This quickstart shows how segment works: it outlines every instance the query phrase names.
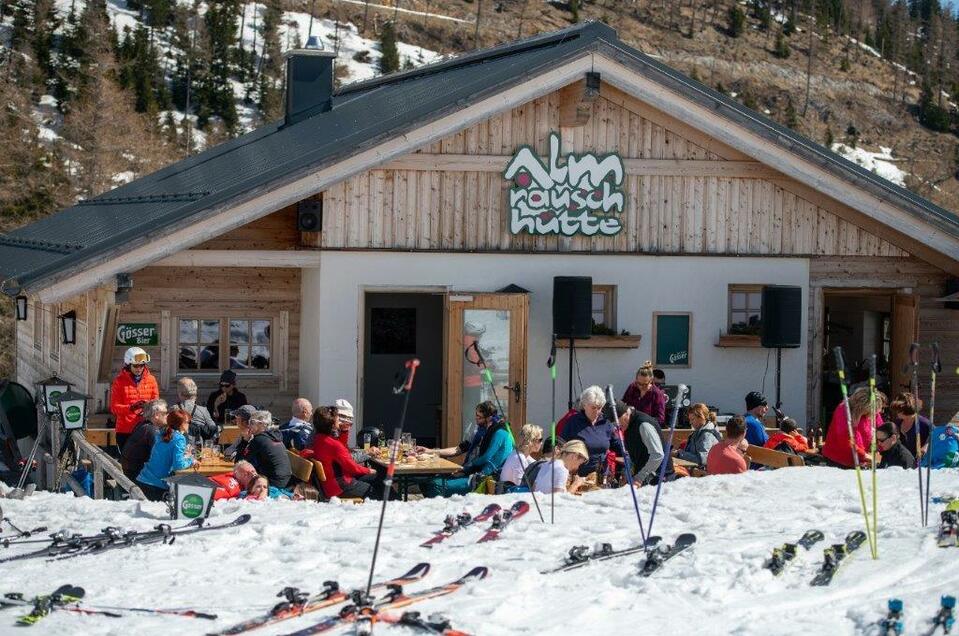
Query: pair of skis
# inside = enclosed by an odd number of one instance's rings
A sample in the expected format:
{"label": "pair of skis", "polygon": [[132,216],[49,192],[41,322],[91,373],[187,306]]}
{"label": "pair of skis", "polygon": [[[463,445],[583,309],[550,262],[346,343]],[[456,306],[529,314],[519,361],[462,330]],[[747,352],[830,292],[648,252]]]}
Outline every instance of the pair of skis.
{"label": "pair of skis", "polygon": [[799,553],[799,548],[809,551],[817,543],[825,539],[822,532],[818,530],[809,530],[799,540],[794,543],[785,543],[778,547],[773,549],[771,557],[765,562],[763,567],[770,570],[774,575],[778,576],[782,574],[790,564],[795,560]]}
{"label": "pair of skis", "polygon": [[460,530],[476,524],[492,520],[490,527],[478,541],[478,543],[487,542],[497,539],[500,533],[514,520],[528,513],[530,506],[524,501],[520,501],[513,504],[510,509],[503,511],[500,505],[494,503],[489,505],[479,514],[474,517],[467,512],[455,516],[449,515],[444,522],[444,528],[436,532],[433,537],[422,543],[419,547],[431,548],[452,536]]}
{"label": "pair of skis", "polygon": [[[867,541],[867,535],[861,531],[853,531],[847,535],[843,543],[831,545],[824,550],[823,561],[810,584],[814,586],[825,586],[830,584],[843,563]],[[818,530],[807,531],[796,543],[786,543],[774,549],[770,558],[766,560],[763,567],[770,570],[776,576],[782,575],[791,563],[795,561],[801,548],[808,552],[814,545],[825,539],[822,532]]]}
{"label": "pair of skis", "polygon": [[[943,634],[950,634],[955,622],[954,612],[956,604],[956,597],[947,595],[941,597],[939,610],[931,620],[932,627],[926,632],[926,636],[933,636],[941,627]],[[882,636],[900,636],[904,633],[903,610],[903,602],[899,599],[889,599],[887,606],[887,616],[878,622]]]}
{"label": "pair of skis", "polygon": [[620,550],[614,550],[611,544],[605,543],[595,547],[592,551],[586,546],[576,546],[570,549],[563,565],[551,570],[543,571],[542,574],[564,572],[581,568],[594,562],[604,561],[640,553],[646,553],[646,558],[640,565],[639,575],[643,577],[648,577],[662,567],[664,563],[692,547],[696,542],[696,535],[689,533],[685,533],[678,536],[675,542],[671,545],[663,545],[659,536],[649,537],[644,544]]}

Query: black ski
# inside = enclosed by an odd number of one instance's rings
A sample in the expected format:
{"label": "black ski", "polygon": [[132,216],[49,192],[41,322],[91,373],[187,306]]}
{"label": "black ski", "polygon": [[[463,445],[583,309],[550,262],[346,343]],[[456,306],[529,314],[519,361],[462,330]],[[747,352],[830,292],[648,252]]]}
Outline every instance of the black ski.
{"label": "black ski", "polygon": [[941,596],[939,611],[932,620],[932,628],[927,632],[927,636],[933,636],[941,626],[943,634],[950,634],[955,622],[954,611],[956,604],[956,597],[949,595]]}
{"label": "black ski", "polygon": [[939,547],[954,547],[959,546],[959,511],[946,509],[942,512],[938,534],[937,541]]}
{"label": "black ski", "polygon": [[570,549],[563,565],[554,569],[540,572],[546,574],[569,571],[583,567],[594,561],[602,561],[644,552],[657,546],[661,540],[661,536],[648,537],[646,544],[620,550],[614,550],[611,544],[607,543],[600,544],[591,550],[588,546],[575,546]]}
{"label": "black ski", "polygon": [[817,575],[811,581],[812,586],[822,586],[829,585],[842,564],[866,541],[866,534],[861,531],[853,531],[846,536],[845,543],[832,545],[824,550],[824,560]]}
{"label": "black ski", "polygon": [[[67,584],[60,587],[52,593],[48,595],[37,596],[31,601],[25,603],[32,605],[33,609],[30,613],[19,618],[16,622],[21,625],[33,625],[59,607],[80,601],[86,593],[83,588]],[[13,604],[19,605],[25,602],[21,595],[9,594],[0,603]],[[15,603],[9,603],[9,601],[15,601]]]}
{"label": "black ski", "polygon": [[786,543],[781,546],[774,549],[771,558],[766,561],[763,567],[772,571],[773,575],[780,575],[786,568],[797,556],[799,546],[809,551],[814,544],[824,539],[823,532],[816,530],[810,530],[804,534],[802,538],[795,543]]}
{"label": "black ski", "polygon": [[696,536],[691,533],[685,533],[678,536],[675,542],[672,546],[657,546],[654,550],[650,551],[640,570],[640,576],[647,577],[659,570],[665,562],[692,547],[696,542]]}
{"label": "black ski", "polygon": [[888,602],[888,612],[886,617],[879,622],[879,624],[882,636],[901,636],[904,630],[903,617],[903,602],[899,599],[890,599]]}

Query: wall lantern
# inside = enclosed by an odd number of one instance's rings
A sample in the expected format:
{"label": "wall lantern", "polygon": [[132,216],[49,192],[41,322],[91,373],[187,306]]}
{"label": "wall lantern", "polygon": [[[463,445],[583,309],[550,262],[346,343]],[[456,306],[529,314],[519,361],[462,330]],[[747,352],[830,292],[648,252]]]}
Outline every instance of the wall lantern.
{"label": "wall lantern", "polygon": [[206,477],[195,473],[188,473],[171,477],[165,480],[172,485],[173,497],[169,503],[171,507],[170,513],[173,519],[189,519],[206,518],[209,514],[213,504],[213,495],[216,489],[216,484]]}
{"label": "wall lantern", "polygon": [[60,316],[62,335],[62,340],[63,344],[76,344],[76,312],[72,310]]}
{"label": "wall lantern", "polygon": [[16,305],[16,319],[19,321],[23,321],[27,320],[28,312],[28,304],[27,297],[23,295],[19,295],[15,297]]}
{"label": "wall lantern", "polygon": [[81,430],[85,427],[87,411],[87,402],[91,397],[71,390],[69,390],[57,396],[56,401],[59,412],[62,425],[65,431]]}
{"label": "wall lantern", "polygon": [[44,402],[44,408],[47,414],[52,415],[58,411],[57,402],[60,395],[69,391],[72,385],[68,382],[54,375],[37,383],[40,387]]}

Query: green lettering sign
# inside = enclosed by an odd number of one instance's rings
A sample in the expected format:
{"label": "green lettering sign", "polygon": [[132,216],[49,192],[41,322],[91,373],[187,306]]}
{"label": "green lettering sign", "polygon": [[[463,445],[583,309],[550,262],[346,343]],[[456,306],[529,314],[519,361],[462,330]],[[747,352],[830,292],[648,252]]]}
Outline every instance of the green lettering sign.
{"label": "green lettering sign", "polygon": [[184,517],[189,518],[196,518],[202,515],[204,506],[204,502],[202,497],[196,494],[188,494],[182,500],[180,510]]}
{"label": "green lettering sign", "polygon": [[65,417],[68,423],[74,424],[80,421],[82,415],[81,410],[78,406],[73,405],[68,407],[65,412]]}
{"label": "green lettering sign", "polygon": [[115,344],[121,346],[157,346],[159,343],[158,331],[156,323],[122,323],[117,326],[116,333]]}

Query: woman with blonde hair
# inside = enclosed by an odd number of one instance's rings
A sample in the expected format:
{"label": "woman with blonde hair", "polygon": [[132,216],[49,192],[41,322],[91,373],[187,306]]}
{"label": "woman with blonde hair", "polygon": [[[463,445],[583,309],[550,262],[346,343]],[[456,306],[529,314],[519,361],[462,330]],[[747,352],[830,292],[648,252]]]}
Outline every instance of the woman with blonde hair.
{"label": "woman with blonde hair", "polygon": [[499,481],[507,485],[522,485],[524,472],[536,460],[530,455],[541,450],[543,442],[543,429],[539,426],[527,423],[521,428],[517,451],[509,455],[501,468]]}
{"label": "woman with blonde hair", "polygon": [[689,423],[694,430],[688,439],[684,448],[676,453],[677,458],[696,463],[701,467],[705,466],[709,451],[717,442],[721,441],[721,436],[716,426],[716,417],[704,403],[696,403],[688,408],[687,415]]}
{"label": "woman with blonde hair", "polygon": [[665,425],[667,396],[655,383],[652,361],[646,360],[637,372],[634,381],[627,388],[623,396],[623,402],[640,412],[644,413],[656,419],[661,427]]}
{"label": "woman with blonde hair", "polygon": [[[821,454],[830,462],[841,467],[850,468],[854,467],[853,452],[858,456],[860,465],[871,465],[870,447],[872,440],[874,423],[872,421],[869,388],[863,387],[853,392],[848,399],[853,431],[854,452],[850,444],[845,404],[840,403],[833,412]],[[884,394],[876,392],[875,412],[876,416],[875,426],[881,426],[883,422],[881,413],[887,401]]]}
{"label": "woman with blonde hair", "polygon": [[580,468],[589,461],[590,455],[585,444],[579,440],[573,440],[565,443],[561,449],[558,457],[552,460],[552,467],[548,463],[537,472],[534,484],[534,490],[541,493],[562,492],[569,492],[575,494],[587,483],[578,473]]}

